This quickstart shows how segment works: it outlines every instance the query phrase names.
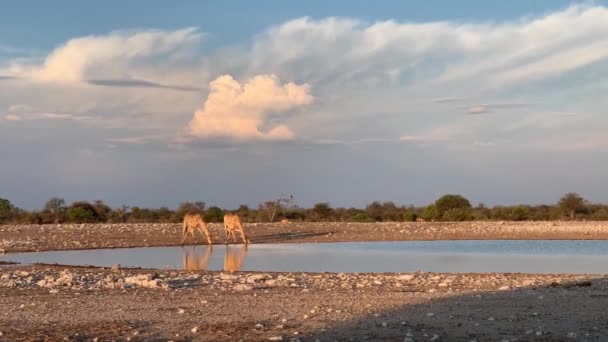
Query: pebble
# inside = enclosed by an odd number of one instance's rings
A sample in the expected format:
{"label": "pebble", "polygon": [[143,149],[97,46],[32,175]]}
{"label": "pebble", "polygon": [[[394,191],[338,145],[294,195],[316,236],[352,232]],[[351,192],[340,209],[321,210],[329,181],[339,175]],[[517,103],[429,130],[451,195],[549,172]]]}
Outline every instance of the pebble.
{"label": "pebble", "polygon": [[270,337],[269,340],[272,341],[283,341],[283,337],[281,336],[272,336],[274,337]]}
{"label": "pebble", "polygon": [[191,330],[192,333],[197,333],[199,328],[197,327],[193,327]]}
{"label": "pebble", "polygon": [[575,339],[577,338],[577,334],[573,332],[569,332],[566,337],[569,339]]}
{"label": "pebble", "polygon": [[178,314],[184,314],[185,312],[185,310],[183,309],[179,309],[178,312]]}

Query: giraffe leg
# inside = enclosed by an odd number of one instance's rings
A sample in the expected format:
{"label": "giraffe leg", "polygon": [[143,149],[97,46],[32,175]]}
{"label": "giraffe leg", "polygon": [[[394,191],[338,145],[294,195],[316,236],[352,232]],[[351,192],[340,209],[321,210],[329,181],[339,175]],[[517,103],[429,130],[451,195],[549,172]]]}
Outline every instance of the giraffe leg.
{"label": "giraffe leg", "polygon": [[206,238],[209,245],[212,245],[212,241],[210,235],[210,231],[209,233],[208,227],[204,226],[202,227],[204,228],[200,229],[201,235],[204,235]]}
{"label": "giraffe leg", "polygon": [[194,244],[196,244],[196,238],[194,233],[196,229],[192,229],[191,231],[190,229],[190,235],[191,233]]}
{"label": "giraffe leg", "polygon": [[182,236],[183,234],[183,237],[181,243],[183,245],[187,237],[188,233],[189,232],[185,229],[183,232]]}
{"label": "giraffe leg", "polygon": [[181,244],[183,245],[187,235],[187,225],[185,220],[183,224],[182,235],[182,239]]}
{"label": "giraffe leg", "polygon": [[246,245],[250,243],[249,239],[248,239],[244,230],[243,227],[240,227],[239,231],[243,239],[244,244]]}
{"label": "giraffe leg", "polygon": [[233,242],[236,244],[237,241],[235,231],[234,233],[234,229],[230,229],[232,230],[230,231],[233,239]]}

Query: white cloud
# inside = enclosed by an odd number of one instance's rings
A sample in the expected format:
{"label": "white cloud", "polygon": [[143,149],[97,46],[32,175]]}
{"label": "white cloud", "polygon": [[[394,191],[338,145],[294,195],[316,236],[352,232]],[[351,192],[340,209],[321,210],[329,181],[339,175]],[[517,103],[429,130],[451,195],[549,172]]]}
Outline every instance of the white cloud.
{"label": "white cloud", "polygon": [[292,139],[294,135],[290,128],[283,124],[270,124],[268,120],[272,115],[280,116],[291,110],[311,103],[313,99],[309,92],[309,86],[305,84],[300,85],[292,83],[281,84],[277,77],[272,75],[258,75],[241,84],[229,75],[223,75],[210,83],[210,92],[203,108],[197,111],[188,126],[188,132],[192,135],[199,138],[210,138],[215,137],[243,139],[284,140]]}
{"label": "white cloud", "polygon": [[[251,45],[223,47],[216,51],[201,51],[203,33],[193,27],[174,31],[154,30],[122,31],[71,39],[47,54],[36,58],[16,58],[0,69],[0,75],[14,77],[10,82],[0,82],[0,106],[4,108],[15,101],[26,103],[38,109],[28,113],[7,112],[4,120],[80,120],[106,128],[128,130],[115,142],[144,143],[150,131],[171,138],[186,126],[189,134],[198,139],[217,138],[272,140],[332,141],[358,143],[392,140],[404,132],[401,141],[431,141],[451,144],[453,139],[443,130],[446,125],[461,124],[467,115],[509,110],[509,115],[479,116],[488,124],[466,128],[468,141],[487,141],[494,134],[512,134],[515,140],[532,139],[506,127],[526,125],[523,115],[536,114],[523,109],[530,102],[547,104],[547,111],[563,109],[550,101],[597,102],[598,90],[568,97],[585,79],[585,73],[597,75],[605,68],[608,57],[608,8],[601,6],[580,5],[540,16],[500,22],[437,22],[415,23],[390,20],[371,23],[352,18],[294,19],[252,36]],[[311,88],[315,91],[314,104],[305,115],[285,115],[312,102]],[[603,123],[596,109],[591,109],[585,119],[592,123]],[[192,118],[192,112],[208,91],[206,102]],[[560,82],[559,95],[547,90],[547,85],[554,85]],[[394,118],[379,117],[381,112],[395,112]],[[558,130],[564,127],[556,124],[546,129]],[[279,78],[293,83],[281,84]],[[577,112],[577,104],[568,109]]]}
{"label": "white cloud", "polygon": [[394,21],[382,21],[369,24],[359,20],[347,18],[331,18],[319,20],[304,18],[293,20],[273,28],[256,38],[251,55],[253,69],[269,70],[296,79],[311,82],[341,83],[350,80],[358,80],[357,85],[386,82],[401,77],[403,82],[418,86],[429,84],[436,87],[449,82],[475,81],[484,83],[492,88],[525,82],[541,80],[575,70],[608,58],[605,37],[608,32],[608,9],[604,7],[579,5],[543,16],[500,23],[473,23],[452,22],[402,23]]}
{"label": "white cloud", "polygon": [[61,120],[82,121],[86,121],[92,119],[85,116],[81,116],[73,113],[55,112],[37,110],[34,108],[24,105],[13,105],[8,108],[8,114],[4,115],[4,119],[8,121],[23,121],[46,120]]}
{"label": "white cloud", "polygon": [[162,58],[163,65],[175,67],[176,62],[183,62],[184,58],[193,56],[200,42],[202,35],[196,28],[187,28],[182,30],[172,31],[155,30],[135,31],[117,31],[106,35],[81,37],[70,40],[50,53],[40,65],[29,65],[17,62],[13,63],[9,70],[12,74],[22,77],[27,77],[37,81],[52,82],[78,82],[93,79],[142,79],[141,72],[155,64],[154,58]]}

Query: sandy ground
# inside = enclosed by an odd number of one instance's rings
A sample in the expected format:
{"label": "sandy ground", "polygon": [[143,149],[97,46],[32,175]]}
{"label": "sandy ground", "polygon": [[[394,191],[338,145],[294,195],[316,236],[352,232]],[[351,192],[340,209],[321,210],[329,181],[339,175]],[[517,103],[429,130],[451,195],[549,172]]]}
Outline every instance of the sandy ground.
{"label": "sandy ground", "polygon": [[[411,274],[368,274],[240,273],[189,271],[112,269],[42,265],[25,266],[0,264],[0,341],[337,341],[608,341],[608,277],[601,275],[452,274],[415,273]],[[608,225],[603,222],[529,222],[523,223],[470,222],[466,223],[330,223],[246,224],[253,243],[464,239],[608,239]],[[174,245],[180,243],[180,226],[169,224],[63,225],[56,226],[0,225],[0,250],[19,251]],[[216,243],[224,243],[221,225],[211,225]]]}
{"label": "sandy ground", "polygon": [[589,275],[457,274],[416,273],[412,274],[333,274],[188,272],[56,267],[57,266],[0,266],[0,341],[315,341],[575,341],[608,341],[608,277]]}
{"label": "sandy ground", "polygon": [[[453,223],[353,223],[338,222],[318,223],[291,223],[284,225],[279,223],[265,224],[245,224],[252,243],[371,241],[491,239],[608,239],[608,222],[577,222],[475,222]],[[74,225],[0,225],[0,252],[3,248],[7,252],[126,247],[179,245],[181,240],[181,224],[78,224]],[[224,233],[221,225],[211,223],[210,227],[214,243],[224,243]],[[198,243],[204,241],[203,236],[198,236]]]}

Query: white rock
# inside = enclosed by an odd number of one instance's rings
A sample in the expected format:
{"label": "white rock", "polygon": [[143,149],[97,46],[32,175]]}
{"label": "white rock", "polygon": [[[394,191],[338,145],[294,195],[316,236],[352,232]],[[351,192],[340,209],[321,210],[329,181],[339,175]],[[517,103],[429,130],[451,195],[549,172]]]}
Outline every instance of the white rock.
{"label": "white rock", "polygon": [[236,291],[248,291],[252,290],[252,287],[248,285],[243,284],[239,284],[235,286],[232,288]]}
{"label": "white rock", "polygon": [[274,337],[270,337],[269,340],[272,341],[283,341],[283,337],[281,336],[272,336]]}
{"label": "white rock", "polygon": [[381,325],[383,327],[387,327],[388,325],[388,323],[386,322],[382,322]]}
{"label": "white rock", "polygon": [[431,338],[430,337],[429,341],[435,341],[439,340],[439,336],[437,334],[433,334]]}
{"label": "white rock", "polygon": [[413,280],[415,276],[411,274],[404,274],[406,275],[401,275],[397,277],[397,280],[408,281]]}
{"label": "white rock", "polygon": [[183,309],[178,309],[178,314],[184,314],[185,312],[185,310]]}
{"label": "white rock", "polygon": [[48,293],[52,294],[56,294],[60,291],[57,289],[52,289],[48,291],[50,292]]}
{"label": "white rock", "polygon": [[199,328],[197,327],[193,327],[191,330],[192,333],[197,333]]}
{"label": "white rock", "polygon": [[573,332],[569,332],[567,335],[567,338],[570,339],[575,339],[577,338],[577,334]]}
{"label": "white rock", "polygon": [[510,287],[505,285],[505,286],[500,287],[498,290],[502,291],[507,290],[511,289],[510,288]]}

